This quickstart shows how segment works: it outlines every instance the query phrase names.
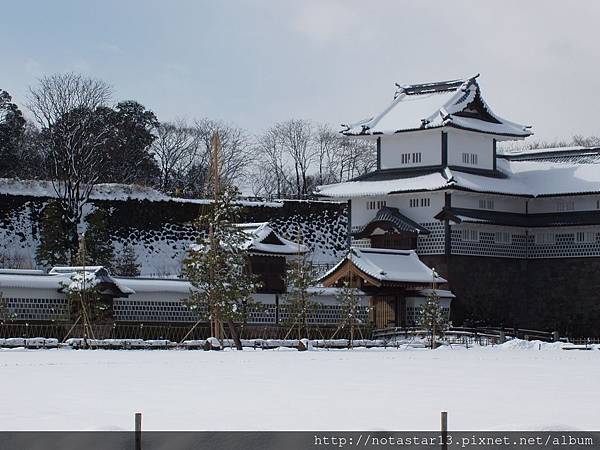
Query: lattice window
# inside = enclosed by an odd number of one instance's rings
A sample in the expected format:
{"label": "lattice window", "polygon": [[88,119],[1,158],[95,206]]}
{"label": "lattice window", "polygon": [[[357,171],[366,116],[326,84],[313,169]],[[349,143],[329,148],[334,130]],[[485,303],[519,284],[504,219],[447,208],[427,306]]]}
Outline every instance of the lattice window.
{"label": "lattice window", "polygon": [[510,232],[504,231],[499,231],[495,232],[495,242],[501,244],[505,244],[510,245],[512,242],[512,235]]}
{"label": "lattice window", "polygon": [[413,208],[418,207],[429,207],[430,205],[430,200],[429,196],[424,198],[413,198],[409,199],[409,207]]}
{"label": "lattice window", "polygon": [[563,200],[565,199],[561,199],[557,201],[556,205],[556,209],[558,212],[571,211],[575,210],[575,200],[573,199]]}
{"label": "lattice window", "polygon": [[474,229],[470,228],[466,228],[462,230],[462,232],[461,237],[463,241],[472,242],[476,242],[480,241],[479,230]]}
{"label": "lattice window", "polygon": [[556,237],[554,232],[548,231],[537,231],[534,235],[536,245],[550,245],[555,243],[555,239]]}
{"label": "lattice window", "polygon": [[482,209],[492,210],[495,208],[495,204],[494,199],[479,199],[479,208]]}
{"label": "lattice window", "polygon": [[474,153],[467,153],[463,152],[462,155],[462,160],[463,164],[477,165],[478,161],[478,155]]}

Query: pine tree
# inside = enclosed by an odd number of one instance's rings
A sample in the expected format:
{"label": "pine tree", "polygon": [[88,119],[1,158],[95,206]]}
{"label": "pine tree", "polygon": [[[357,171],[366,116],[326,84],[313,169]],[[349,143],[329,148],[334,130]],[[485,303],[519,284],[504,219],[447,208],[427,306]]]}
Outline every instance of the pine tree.
{"label": "pine tree", "polygon": [[132,245],[129,244],[124,246],[122,252],[120,256],[113,265],[113,270],[115,274],[120,276],[135,277],[139,276],[141,272],[140,265],[137,261],[136,252]]}
{"label": "pine tree", "polygon": [[240,215],[240,206],[235,203],[238,193],[237,189],[230,187],[218,193],[215,200],[206,213],[197,220],[195,225],[200,234],[196,242],[189,251],[184,263],[183,272],[195,288],[188,301],[188,306],[201,316],[207,315],[211,323],[211,331],[214,337],[222,338],[222,323],[226,322],[239,350],[241,345],[234,323],[243,319],[245,307],[254,304],[251,295],[257,288],[254,278],[247,271],[247,255],[244,248],[248,238],[245,232],[235,225]]}
{"label": "pine tree", "polygon": [[342,328],[346,326],[350,327],[350,337],[348,347],[352,349],[356,325],[357,325],[358,321],[357,317],[360,304],[360,296],[357,289],[351,286],[351,281],[344,281],[336,297],[336,299],[340,307],[340,318],[339,327]]}
{"label": "pine tree", "polygon": [[431,340],[431,349],[435,348],[435,338],[439,333],[441,336],[446,324],[446,318],[440,305],[439,298],[435,289],[432,289],[432,292],[428,295],[425,303],[420,307],[419,324],[420,326],[427,330]]}
{"label": "pine tree", "polygon": [[63,284],[61,287],[70,306],[71,317],[75,318],[76,322],[82,321],[84,329],[84,345],[87,345],[87,338],[94,337],[92,323],[108,318],[110,314],[110,301],[107,297],[102,295],[98,288],[99,281],[95,273],[89,270],[83,270],[90,264],[87,253],[86,244],[86,239],[79,239],[79,244],[77,253],[72,263],[82,268],[74,272],[69,282]]}
{"label": "pine tree", "polygon": [[112,267],[114,258],[114,249],[113,240],[109,228],[109,214],[107,210],[102,208],[98,208],[86,217],[87,229],[84,237],[86,250],[87,261],[86,265],[96,265],[106,267],[109,271]]}
{"label": "pine tree", "polygon": [[36,250],[36,260],[38,264],[44,267],[50,267],[58,265],[67,265],[69,262],[73,253],[71,240],[69,238],[68,226],[64,218],[62,209],[56,201],[52,200],[45,205],[40,222],[40,239],[39,244]]}
{"label": "pine tree", "polygon": [[315,316],[319,308],[319,303],[313,300],[315,293],[311,292],[310,288],[316,286],[317,275],[311,263],[307,260],[305,255],[296,255],[296,257],[288,263],[286,282],[288,286],[288,292],[285,296],[286,305],[289,315],[286,322],[290,327],[290,333],[295,327],[298,332],[299,339],[303,330],[305,337],[310,339],[309,323]]}
{"label": "pine tree", "polygon": [[20,149],[25,131],[25,119],[22,113],[16,104],[12,102],[12,99],[9,93],[0,88],[0,177],[16,177],[22,169],[23,161],[21,160]]}

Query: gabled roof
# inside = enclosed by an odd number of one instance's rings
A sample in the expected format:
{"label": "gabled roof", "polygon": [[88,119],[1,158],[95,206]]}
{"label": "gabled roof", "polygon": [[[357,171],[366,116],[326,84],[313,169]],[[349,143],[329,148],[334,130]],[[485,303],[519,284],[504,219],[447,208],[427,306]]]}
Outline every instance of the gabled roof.
{"label": "gabled roof", "polygon": [[[344,270],[345,264],[350,264],[360,272],[373,279],[383,284],[392,283],[402,283],[431,284],[434,280],[434,271],[421,261],[414,250],[396,250],[372,248],[363,248],[351,247],[349,252],[343,260],[321,277],[321,281],[327,286],[327,279],[332,279],[340,271]],[[435,283],[446,283],[445,279],[436,274]]]}
{"label": "gabled roof", "polygon": [[450,127],[508,137],[523,138],[531,135],[530,127],[512,122],[497,116],[483,99],[476,77],[431,83],[407,85],[398,85],[393,100],[390,105],[377,115],[353,124],[343,125],[342,133],[348,135],[363,135],[392,134],[405,131]]}
{"label": "gabled roof", "polygon": [[400,213],[399,208],[389,207],[386,206],[380,209],[372,220],[362,228],[359,232],[355,233],[355,238],[360,239],[360,238],[370,236],[373,231],[378,228],[384,226],[390,227],[397,231],[413,232],[419,234],[425,235],[430,234],[430,231],[416,222]]}
{"label": "gabled roof", "polygon": [[303,254],[308,252],[308,247],[302,244],[293,242],[282,237],[278,234],[266,223],[247,223],[237,225],[245,231],[249,238],[244,248],[250,253],[261,254],[271,254],[286,255]]}

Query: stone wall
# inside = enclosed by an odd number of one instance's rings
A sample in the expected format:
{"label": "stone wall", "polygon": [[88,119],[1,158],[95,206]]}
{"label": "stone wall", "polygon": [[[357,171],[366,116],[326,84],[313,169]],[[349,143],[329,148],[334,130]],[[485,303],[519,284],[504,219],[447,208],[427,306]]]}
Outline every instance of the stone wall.
{"label": "stone wall", "polygon": [[452,305],[452,320],[454,325],[481,324],[552,331],[557,330],[567,336],[600,336],[600,258],[557,258],[526,260],[518,259],[452,255],[449,259],[442,255],[421,257],[426,264],[435,268],[446,278],[450,280],[449,287],[457,297]]}
{"label": "stone wall", "polygon": [[[152,276],[170,276],[178,274],[187,249],[194,240],[196,235],[192,224],[207,205],[199,202],[134,200],[93,200],[87,209],[88,214],[100,208],[108,212],[108,229],[112,236],[116,256],[120,253],[126,244],[132,245],[136,252],[138,261],[142,267],[142,274]],[[260,222],[269,221],[277,232],[287,238],[296,241],[299,229],[311,251],[310,256],[316,263],[332,264],[345,255],[347,228],[346,205],[337,203],[289,200],[280,203],[250,204],[244,206],[241,220],[245,222]],[[40,219],[48,198],[19,195],[0,195],[0,240],[3,245],[0,249],[0,267],[24,268],[37,267],[35,253],[40,237]]]}

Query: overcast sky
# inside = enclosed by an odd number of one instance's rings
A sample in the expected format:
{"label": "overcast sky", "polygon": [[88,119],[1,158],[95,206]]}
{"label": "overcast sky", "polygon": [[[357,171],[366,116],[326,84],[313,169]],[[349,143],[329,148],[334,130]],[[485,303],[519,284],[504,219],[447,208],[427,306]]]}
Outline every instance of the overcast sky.
{"label": "overcast sky", "polygon": [[279,119],[301,118],[334,124],[356,121],[381,110],[392,99],[395,82],[408,83],[444,80],[481,73],[480,81],[485,97],[496,113],[511,120],[532,125],[537,139],[551,139],[575,134],[600,135],[598,100],[600,89],[599,1],[506,1],[411,1],[323,0],[185,1],[163,0],[41,1],[22,0],[2,3],[0,23],[0,88],[10,91],[17,103],[23,104],[26,88],[42,75],[72,70],[103,79],[114,85],[116,99],[136,99],[154,111],[162,122],[180,117],[224,119],[257,133]]}

